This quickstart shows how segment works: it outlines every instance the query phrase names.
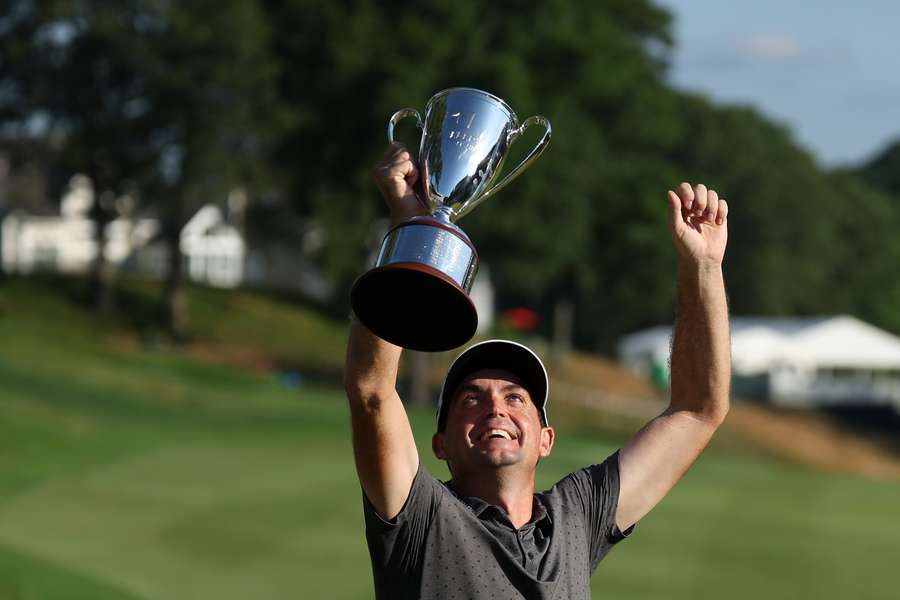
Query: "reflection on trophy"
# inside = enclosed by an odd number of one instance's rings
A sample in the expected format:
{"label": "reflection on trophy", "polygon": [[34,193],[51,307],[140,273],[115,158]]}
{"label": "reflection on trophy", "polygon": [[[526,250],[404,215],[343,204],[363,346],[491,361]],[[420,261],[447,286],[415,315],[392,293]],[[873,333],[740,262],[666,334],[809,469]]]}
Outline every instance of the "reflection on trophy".
{"label": "reflection on trophy", "polygon": [[[444,351],[460,346],[473,336],[477,327],[477,312],[468,294],[478,268],[478,257],[475,247],[455,222],[512,181],[544,152],[551,139],[550,121],[541,116],[532,116],[520,124],[516,114],[503,100],[486,92],[470,88],[452,88],[437,93],[427,103],[424,123],[416,109],[401,109],[390,118],[387,137],[393,143],[395,124],[405,117],[413,116],[422,132],[418,161],[420,180],[419,199],[429,210],[431,216],[415,217],[392,228],[385,236],[374,267],[356,281],[351,292],[351,302],[355,313],[362,323],[378,336],[397,345],[420,351]],[[530,126],[536,124],[545,127],[545,134],[518,166],[498,180],[508,148]]]}

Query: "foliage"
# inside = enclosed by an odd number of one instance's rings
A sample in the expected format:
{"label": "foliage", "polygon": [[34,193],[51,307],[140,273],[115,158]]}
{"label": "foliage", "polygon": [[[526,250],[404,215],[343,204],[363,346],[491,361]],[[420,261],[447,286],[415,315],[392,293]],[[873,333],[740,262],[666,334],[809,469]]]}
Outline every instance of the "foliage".
{"label": "foliage", "polygon": [[896,202],[900,202],[900,140],[889,145],[867,163],[854,170],[856,174],[873,186],[891,195]]}
{"label": "foliage", "polygon": [[[643,49],[668,45],[667,15],[646,2],[581,5],[559,1],[534,6],[523,2],[459,3],[431,1],[410,12],[403,4],[286,2],[272,3],[274,20],[285,34],[276,37],[276,47],[286,63],[306,66],[305,70],[283,70],[283,90],[304,116],[288,136],[285,157],[311,151],[319,160],[298,164],[294,189],[301,211],[327,224],[330,243],[322,258],[335,278],[347,284],[359,273],[367,249],[361,243],[379,205],[367,172],[385,147],[384,130],[389,114],[406,105],[423,110],[425,100],[438,89],[460,85],[484,88],[508,100],[521,117],[536,113],[548,114],[554,124],[552,148],[521,179],[462,223],[495,275],[502,294],[538,304],[555,290],[580,290],[579,282],[608,279],[593,260],[585,260],[595,223],[606,231],[615,218],[602,208],[609,197],[622,194],[618,181],[611,185],[604,177],[632,159],[619,151],[625,139],[638,136],[637,144],[649,145],[653,129],[640,116],[651,107],[661,86],[662,63]],[[518,141],[507,163],[511,168],[537,138],[538,131]],[[411,127],[400,136],[414,149],[418,141]],[[619,178],[631,183],[646,169]],[[645,204],[647,185],[640,190]]]}
{"label": "foliage", "polygon": [[[895,332],[900,332],[900,240],[896,233],[900,230],[900,143],[894,143],[866,164],[854,170],[840,171],[835,174],[845,201],[841,207],[846,223],[841,239],[846,258],[842,279],[856,292],[860,314],[871,315],[872,320],[885,326]],[[861,182],[866,182],[881,193],[874,193]]]}
{"label": "foliage", "polygon": [[[59,148],[59,161],[68,172],[87,172],[100,195],[101,224],[110,218],[111,207],[106,194],[124,191],[140,196],[143,206],[153,206],[161,216],[172,256],[168,291],[176,293],[180,279],[178,233],[194,210],[203,202],[223,202],[230,190],[263,183],[270,136],[283,114],[274,91],[275,64],[268,53],[269,23],[256,2],[194,2],[189,5],[162,1],[118,0],[114,2],[16,2],[5,43],[23,63],[15,62],[5,110],[8,125],[21,128],[38,119],[32,130]],[[11,108],[18,100],[24,107],[17,112]]]}
{"label": "foliage", "polygon": [[[388,114],[405,105],[419,108],[434,91],[456,85],[482,87],[508,100],[521,116],[542,112],[554,123],[551,149],[519,180],[461,222],[491,269],[502,306],[531,305],[541,311],[547,324],[555,303],[564,297],[575,300],[576,343],[608,350],[620,333],[673,318],[674,260],[665,227],[665,192],[682,180],[708,183],[729,198],[733,215],[726,273],[735,313],[780,315],[850,312],[896,330],[898,319],[889,295],[872,294],[874,280],[892,274],[894,242],[885,237],[895,212],[877,193],[846,174],[826,174],[786,131],[749,108],[714,106],[704,99],[672,90],[665,81],[665,60],[671,43],[668,14],[647,2],[593,4],[500,2],[478,7],[471,3],[429,1],[413,12],[391,4],[298,2],[271,4],[280,30],[300,33],[276,36],[276,48],[283,60],[307,66],[306,70],[283,70],[282,87],[304,116],[285,138],[289,157],[314,149],[320,160],[302,163],[296,171],[295,195],[300,212],[326,223],[330,238],[321,260],[345,287],[362,268],[369,224],[381,210],[367,173],[385,144],[383,130]],[[537,138],[536,133],[518,142],[507,162],[511,166]],[[880,215],[872,230],[851,206]],[[856,267],[857,245],[869,246],[865,270]],[[414,149],[418,133],[409,126],[400,136]]]}
{"label": "foliage", "polygon": [[[735,314],[796,315],[847,312],[900,332],[899,243],[893,234],[900,217],[896,146],[861,171],[825,172],[784,128],[748,107],[724,107],[671,88],[665,75],[672,43],[669,14],[649,0],[598,3],[429,0],[412,9],[400,2],[293,0],[188,4],[154,1],[32,3],[21,0],[0,27],[0,45],[10,67],[1,72],[0,127],[10,142],[32,135],[59,149],[54,163],[107,175],[110,187],[132,183],[146,202],[160,207],[168,218],[170,240],[192,207],[240,184],[276,201],[258,209],[257,237],[290,237],[319,224],[327,236],[315,259],[336,286],[333,313],[347,314],[347,290],[378,242],[381,208],[369,171],[384,149],[388,115],[406,105],[423,111],[426,100],[441,88],[464,85],[486,89],[508,100],[521,117],[544,113],[554,126],[552,147],[522,177],[461,222],[494,277],[501,309],[525,305],[539,311],[548,334],[555,305],[572,300],[578,346],[609,350],[621,333],[673,319],[674,259],[665,225],[665,192],[683,180],[708,183],[729,199],[732,217],[726,275]],[[512,168],[539,136],[535,130],[515,143],[505,168]],[[407,123],[398,135],[415,149],[419,133]],[[289,226],[294,216],[307,223]]]}

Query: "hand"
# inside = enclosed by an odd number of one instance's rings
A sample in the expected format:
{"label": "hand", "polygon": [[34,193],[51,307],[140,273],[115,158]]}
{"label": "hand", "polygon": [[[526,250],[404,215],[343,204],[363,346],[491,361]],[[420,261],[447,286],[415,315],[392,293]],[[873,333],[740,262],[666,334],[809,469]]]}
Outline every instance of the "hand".
{"label": "hand", "polygon": [[689,261],[696,267],[721,265],[727,243],[727,226],[728,206],[726,201],[720,198],[715,190],[708,190],[705,185],[699,184],[693,187],[687,183],[681,183],[676,192],[669,190],[668,197],[670,207],[669,224],[673,242],[681,259]]}
{"label": "hand", "polygon": [[396,223],[414,216],[428,214],[415,193],[414,186],[419,177],[419,172],[406,146],[398,142],[393,142],[387,149],[383,157],[373,170],[373,177],[377,186],[389,208],[392,222]]}

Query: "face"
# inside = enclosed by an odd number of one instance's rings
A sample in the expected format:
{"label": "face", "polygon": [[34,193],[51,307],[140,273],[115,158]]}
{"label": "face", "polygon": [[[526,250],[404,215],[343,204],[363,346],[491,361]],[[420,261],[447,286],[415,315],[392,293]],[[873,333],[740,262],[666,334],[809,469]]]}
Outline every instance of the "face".
{"label": "face", "polygon": [[516,468],[533,473],[539,458],[549,455],[553,442],[553,429],[542,425],[539,412],[530,395],[519,379],[510,373],[500,370],[482,370],[472,374],[459,385],[451,401],[444,432],[435,433],[433,444],[436,455],[448,462],[455,478],[471,472],[503,468]]}

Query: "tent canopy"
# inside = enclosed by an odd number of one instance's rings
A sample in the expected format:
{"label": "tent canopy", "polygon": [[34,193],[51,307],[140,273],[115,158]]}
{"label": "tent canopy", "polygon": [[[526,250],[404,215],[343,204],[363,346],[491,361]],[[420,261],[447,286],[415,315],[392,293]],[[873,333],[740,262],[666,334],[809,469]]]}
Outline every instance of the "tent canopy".
{"label": "tent canopy", "polygon": [[[833,316],[835,317],[794,318],[734,317],[731,322],[733,366],[736,372],[743,375],[765,372],[778,365],[794,365],[805,369],[826,368],[841,368],[857,370],[900,370],[900,338],[851,316]],[[619,345],[619,356],[625,363],[635,363],[637,359],[651,357],[656,362],[667,362],[672,326],[658,326],[623,337]]]}

